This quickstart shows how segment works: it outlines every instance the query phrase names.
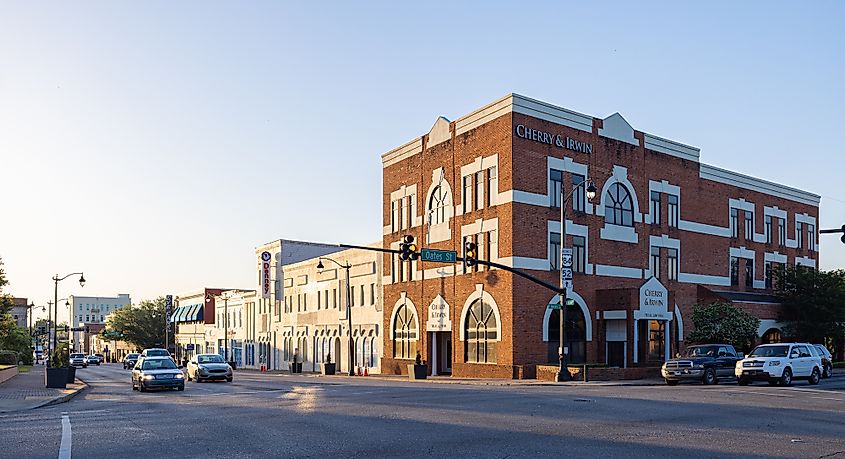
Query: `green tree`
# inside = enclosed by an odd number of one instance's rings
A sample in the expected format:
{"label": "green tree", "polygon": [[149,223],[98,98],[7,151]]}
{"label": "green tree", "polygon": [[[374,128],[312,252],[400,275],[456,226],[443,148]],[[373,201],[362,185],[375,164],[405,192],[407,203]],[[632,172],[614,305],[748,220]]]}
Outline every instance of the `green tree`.
{"label": "green tree", "polygon": [[13,298],[8,294],[3,294],[3,288],[9,283],[5,276],[5,272],[3,268],[4,263],[2,262],[2,258],[0,258],[0,316],[4,315],[9,314],[13,305]]}
{"label": "green tree", "polygon": [[15,351],[18,355],[18,359],[26,364],[32,364],[32,354],[31,341],[27,328],[18,326],[17,322],[13,318],[10,313],[13,304],[13,300],[11,296],[2,292],[3,288],[9,283],[2,268],[3,264],[2,259],[0,259],[0,350],[8,350]]}
{"label": "green tree", "polygon": [[777,281],[776,294],[783,306],[780,320],[787,324],[784,331],[786,335],[793,339],[816,343],[840,342],[845,334],[845,270],[821,271],[802,266],[789,266],[776,269],[775,274]]}
{"label": "green tree", "polygon": [[695,329],[688,337],[688,341],[695,343],[720,343],[731,344],[738,349],[747,349],[756,337],[760,320],[747,312],[728,303],[711,303],[713,304],[697,305],[693,306],[693,313],[692,318]]}
{"label": "green tree", "polygon": [[146,300],[135,306],[121,308],[114,312],[101,335],[109,337],[118,336],[123,340],[141,349],[153,347],[163,347],[165,340],[165,297],[161,297],[152,301]]}

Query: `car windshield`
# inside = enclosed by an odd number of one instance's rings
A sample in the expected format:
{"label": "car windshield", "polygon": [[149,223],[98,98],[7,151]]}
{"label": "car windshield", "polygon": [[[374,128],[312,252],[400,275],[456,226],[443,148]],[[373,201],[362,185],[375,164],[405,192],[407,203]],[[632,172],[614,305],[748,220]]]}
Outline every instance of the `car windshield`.
{"label": "car windshield", "polygon": [[749,355],[749,357],[786,357],[788,353],[789,349],[789,345],[779,345],[777,346],[759,346],[754,349]]}
{"label": "car windshield", "polygon": [[222,356],[216,355],[202,355],[198,356],[198,363],[202,364],[211,363],[224,363]]}
{"label": "car windshield", "polygon": [[149,350],[145,352],[147,356],[169,356],[169,353],[165,350]]}
{"label": "car windshield", "polygon": [[712,357],[716,357],[718,352],[718,346],[696,346],[688,349],[687,353],[687,357],[702,357],[707,356]]}
{"label": "car windshield", "polygon": [[815,345],[815,347],[820,355],[828,356],[828,352],[827,349],[823,346],[819,345]]}
{"label": "car windshield", "polygon": [[177,369],[176,365],[172,360],[168,359],[148,359],[143,361],[141,370],[148,370],[171,369]]}
{"label": "car windshield", "polygon": [[84,356],[84,354],[71,354],[70,358],[83,358]]}
{"label": "car windshield", "polygon": [[137,359],[138,355],[139,354],[130,354],[126,356],[128,357],[126,358],[131,359]]}

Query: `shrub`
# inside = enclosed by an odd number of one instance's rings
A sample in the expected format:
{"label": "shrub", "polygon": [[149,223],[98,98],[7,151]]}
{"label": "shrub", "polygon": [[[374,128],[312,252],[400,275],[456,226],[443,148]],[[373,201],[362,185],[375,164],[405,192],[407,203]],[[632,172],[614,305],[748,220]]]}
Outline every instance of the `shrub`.
{"label": "shrub", "polygon": [[61,343],[53,353],[50,359],[52,369],[53,368],[69,367],[70,366],[68,350],[68,347],[66,343]]}
{"label": "shrub", "polygon": [[18,365],[18,356],[17,352],[12,351],[2,350],[0,353],[0,365]]}

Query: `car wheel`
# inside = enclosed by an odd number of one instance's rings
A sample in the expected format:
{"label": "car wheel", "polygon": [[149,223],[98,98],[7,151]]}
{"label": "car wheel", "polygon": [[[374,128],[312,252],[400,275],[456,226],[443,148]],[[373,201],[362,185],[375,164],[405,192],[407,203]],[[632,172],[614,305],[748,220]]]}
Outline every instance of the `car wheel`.
{"label": "car wheel", "polygon": [[830,378],[832,375],[832,365],[828,364],[824,366],[824,371],[822,375],[825,378]]}
{"label": "car wheel", "polygon": [[178,386],[177,390],[180,391],[184,391],[185,387],[184,384],[179,386]]}
{"label": "car wheel", "polygon": [[186,377],[187,381],[192,381],[192,379],[190,375],[190,372],[188,371],[186,371]]}
{"label": "car wheel", "polygon": [[750,381],[748,378],[744,378],[740,377],[742,378],[738,378],[738,385],[742,386],[746,386],[749,385]]}
{"label": "car wheel", "polygon": [[789,367],[785,368],[779,382],[781,386],[790,386],[792,383],[792,371]]}
{"label": "car wheel", "polygon": [[202,380],[199,375],[196,375],[195,380],[196,383],[201,383],[202,381]]}
{"label": "car wheel", "polygon": [[713,368],[707,368],[703,376],[703,383],[706,385],[713,385],[717,383],[717,379],[715,371]]}
{"label": "car wheel", "polygon": [[666,379],[665,381],[667,385],[671,386],[675,386],[678,385],[679,381],[678,380],[674,380]]}
{"label": "car wheel", "polygon": [[139,382],[139,389],[138,387],[139,392],[146,392],[146,389],[143,383],[144,382]]}
{"label": "car wheel", "polygon": [[231,378],[227,378],[226,381],[230,383],[233,381],[233,377],[229,377]]}
{"label": "car wheel", "polygon": [[133,380],[131,384],[131,386],[133,391],[137,390],[136,387],[134,380]]}
{"label": "car wheel", "polygon": [[819,384],[821,377],[819,370],[816,366],[812,372],[810,377],[808,381],[810,385],[815,385]]}

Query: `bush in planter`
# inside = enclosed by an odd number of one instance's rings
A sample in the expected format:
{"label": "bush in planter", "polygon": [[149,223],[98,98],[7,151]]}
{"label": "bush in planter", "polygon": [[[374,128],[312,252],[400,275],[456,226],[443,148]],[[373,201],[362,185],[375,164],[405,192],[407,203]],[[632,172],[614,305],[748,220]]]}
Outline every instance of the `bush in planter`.
{"label": "bush in planter", "polygon": [[331,356],[329,352],[326,357],[322,367],[322,374],[327,375],[334,375],[336,372],[336,366],[331,360]]}
{"label": "bush in planter", "polygon": [[18,365],[18,356],[16,352],[6,350],[2,350],[0,353],[0,365]]}
{"label": "bush in planter", "polygon": [[53,353],[50,359],[51,367],[56,368],[66,368],[70,366],[69,359],[68,347],[66,343],[61,343]]}

